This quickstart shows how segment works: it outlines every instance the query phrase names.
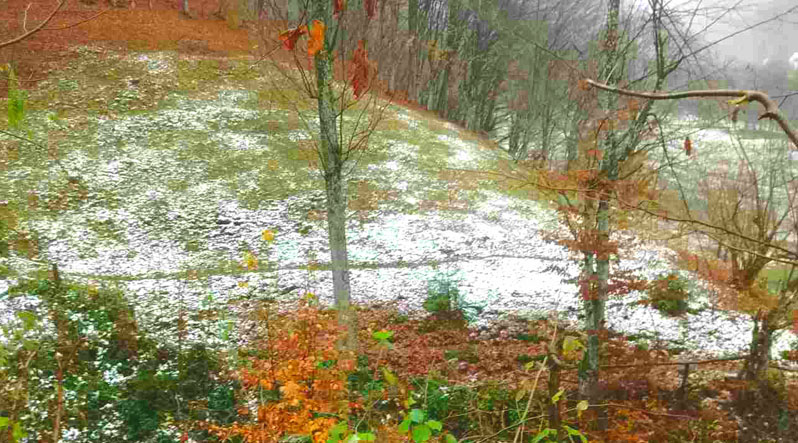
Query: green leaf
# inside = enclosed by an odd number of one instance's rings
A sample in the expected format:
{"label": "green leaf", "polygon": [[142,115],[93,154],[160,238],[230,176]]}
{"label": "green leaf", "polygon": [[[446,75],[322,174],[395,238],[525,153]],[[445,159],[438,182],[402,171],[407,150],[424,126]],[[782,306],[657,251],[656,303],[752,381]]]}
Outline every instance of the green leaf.
{"label": "green leaf", "polygon": [[429,427],[423,424],[421,424],[414,427],[412,431],[412,437],[415,443],[428,441],[431,437],[432,433]]}
{"label": "green leaf", "polygon": [[14,440],[16,442],[28,436],[28,433],[22,429],[19,423],[20,422],[15,422],[13,426],[12,437]]}
{"label": "green leaf", "polygon": [[366,441],[374,441],[376,440],[376,436],[374,434],[370,433],[357,433],[359,440]]}
{"label": "green leaf", "polygon": [[0,430],[4,429],[7,427],[9,422],[9,418],[7,417],[0,417]]}
{"label": "green leaf", "polygon": [[447,433],[445,437],[445,443],[458,443],[456,438],[450,434]]}
{"label": "green leaf", "polygon": [[432,420],[428,420],[425,424],[431,429],[437,431],[441,431],[442,429],[442,423],[438,421]]}
{"label": "green leaf", "polygon": [[382,368],[383,375],[385,379],[389,384],[389,385],[394,386],[397,384],[397,380],[395,376],[386,368]]}
{"label": "green leaf", "polygon": [[34,325],[35,327],[36,318],[35,314],[29,311],[22,311],[17,313],[17,315],[23,322],[23,329],[27,331],[33,329]]}
{"label": "green leaf", "polygon": [[24,118],[24,106],[25,96],[24,91],[18,90],[18,83],[13,69],[9,69],[8,86],[7,114],[9,127],[15,129],[19,128]]}
{"label": "green leaf", "polygon": [[548,428],[539,432],[532,441],[532,443],[537,443],[541,441],[544,438],[548,437],[548,435],[552,433],[556,435],[556,430]]}
{"label": "green leaf", "polygon": [[408,432],[410,428],[411,420],[409,416],[407,416],[400,424],[398,427],[399,432],[404,433]]}
{"label": "green leaf", "polygon": [[564,392],[565,392],[563,388],[562,388],[551,398],[552,404],[553,404],[557,403]]}
{"label": "green leaf", "polygon": [[420,423],[424,421],[425,416],[425,412],[423,410],[419,409],[412,409],[410,412],[409,416],[412,421],[416,423]]}
{"label": "green leaf", "polygon": [[743,106],[748,104],[747,96],[743,95],[737,99],[732,100],[728,100],[727,103],[731,105],[743,105]]}
{"label": "green leaf", "polygon": [[346,433],[348,429],[348,424],[343,421],[337,424],[328,431],[331,436],[336,438],[335,442],[339,441],[342,435]]}
{"label": "green leaf", "polygon": [[566,354],[570,354],[579,349],[584,349],[584,346],[579,340],[572,336],[567,336],[563,342],[563,349]]}
{"label": "green leaf", "polygon": [[587,440],[585,436],[578,430],[570,427],[566,425],[563,425],[563,428],[567,431],[569,435],[574,436],[578,436],[583,443],[587,443]]}
{"label": "green leaf", "polygon": [[373,333],[373,338],[378,339],[376,340],[384,341],[390,339],[393,335],[393,331],[382,330]]}

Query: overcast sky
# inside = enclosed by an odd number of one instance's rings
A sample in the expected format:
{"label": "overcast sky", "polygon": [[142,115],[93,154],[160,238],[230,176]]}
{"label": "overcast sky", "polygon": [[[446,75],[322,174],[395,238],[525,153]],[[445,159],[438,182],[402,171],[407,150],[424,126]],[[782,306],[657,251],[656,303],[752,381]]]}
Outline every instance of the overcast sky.
{"label": "overcast sky", "polygon": [[[686,12],[698,5],[700,9],[709,8],[718,8],[711,11],[707,11],[696,17],[692,30],[694,32],[701,30],[722,13],[721,8],[730,8],[739,3],[734,12],[724,15],[722,19],[713,25],[706,35],[707,41],[715,41],[730,34],[794,8],[796,9],[780,21],[774,21],[726,40],[714,47],[723,57],[735,58],[747,63],[761,63],[766,58],[788,60],[791,55],[798,52],[798,0],[671,0],[666,0],[666,8],[677,8]],[[631,4],[648,8],[649,0],[622,0],[622,8],[627,9]]]}

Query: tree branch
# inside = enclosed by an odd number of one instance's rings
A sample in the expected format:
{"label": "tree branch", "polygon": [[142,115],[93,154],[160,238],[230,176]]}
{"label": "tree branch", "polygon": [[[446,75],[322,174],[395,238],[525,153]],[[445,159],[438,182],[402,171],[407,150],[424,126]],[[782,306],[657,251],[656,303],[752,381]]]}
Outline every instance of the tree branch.
{"label": "tree branch", "polygon": [[0,43],[0,48],[2,48],[19,42],[31,36],[42,29],[55,15],[66,3],[66,0],[59,0],[58,6],[54,9],[46,19],[35,28],[13,39]]}
{"label": "tree branch", "polygon": [[613,87],[599,83],[591,79],[585,79],[586,83],[599,89],[623,95],[654,100],[671,100],[698,97],[724,97],[737,98],[741,101],[756,101],[763,105],[765,112],[757,119],[769,118],[775,120],[794,144],[798,145],[798,133],[791,128],[788,123],[780,114],[778,110],[778,105],[765,93],[760,91],[742,90],[730,90],[726,89],[687,91],[675,93],[659,93],[632,91]]}

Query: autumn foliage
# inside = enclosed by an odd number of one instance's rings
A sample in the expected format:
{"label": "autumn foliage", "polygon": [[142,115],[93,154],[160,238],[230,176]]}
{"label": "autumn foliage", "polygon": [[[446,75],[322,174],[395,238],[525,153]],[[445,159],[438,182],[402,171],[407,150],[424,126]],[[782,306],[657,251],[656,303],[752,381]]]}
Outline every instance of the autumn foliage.
{"label": "autumn foliage", "polygon": [[[307,47],[308,56],[312,57],[324,50],[326,25],[321,20],[313,20],[310,27],[304,25],[281,32],[278,37],[283,43],[284,50],[294,50],[298,39],[306,33],[309,37]],[[358,47],[353,53],[353,57],[350,68],[350,78],[354,92],[355,98],[359,98],[368,86],[369,69],[368,56],[365,40],[361,39],[358,43]],[[347,3],[343,0],[333,0],[334,16],[337,20]],[[369,19],[373,18],[376,12],[376,0],[366,0],[365,5],[367,15]]]}
{"label": "autumn foliage", "polygon": [[368,53],[366,49],[364,40],[358,40],[358,47],[355,51],[353,60],[351,78],[355,96],[356,98],[360,96],[366,88],[368,84],[368,60],[367,62]]}
{"label": "autumn foliage", "polygon": [[[310,435],[315,442],[326,442],[329,430],[339,421],[338,415],[347,416],[349,406],[346,400],[346,370],[354,369],[354,360],[344,358],[335,346],[339,334],[344,332],[338,326],[334,310],[321,311],[311,306],[313,296],[309,295],[301,301],[298,310],[292,314],[268,319],[269,328],[268,339],[261,343],[259,357],[250,357],[236,375],[241,382],[247,395],[258,400],[256,406],[239,405],[240,420],[230,427],[208,426],[210,432],[223,439],[241,435],[246,441],[261,442],[277,442],[283,436],[297,434]],[[262,311],[262,317],[268,317],[267,311]],[[265,397],[271,401],[262,401]]]}

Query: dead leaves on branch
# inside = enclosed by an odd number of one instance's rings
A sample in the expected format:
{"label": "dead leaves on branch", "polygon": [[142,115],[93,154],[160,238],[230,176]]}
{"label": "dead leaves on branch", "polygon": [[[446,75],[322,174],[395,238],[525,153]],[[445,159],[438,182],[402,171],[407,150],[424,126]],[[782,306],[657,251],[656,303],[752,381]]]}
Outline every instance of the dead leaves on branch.
{"label": "dead leaves on branch", "polygon": [[768,291],[767,277],[763,277],[751,282],[747,282],[735,275],[732,263],[720,260],[701,257],[685,250],[677,250],[678,258],[677,264],[679,268],[696,273],[711,284],[716,294],[718,307],[722,309],[750,313],[755,313],[760,309],[773,310],[778,308],[778,297]]}

